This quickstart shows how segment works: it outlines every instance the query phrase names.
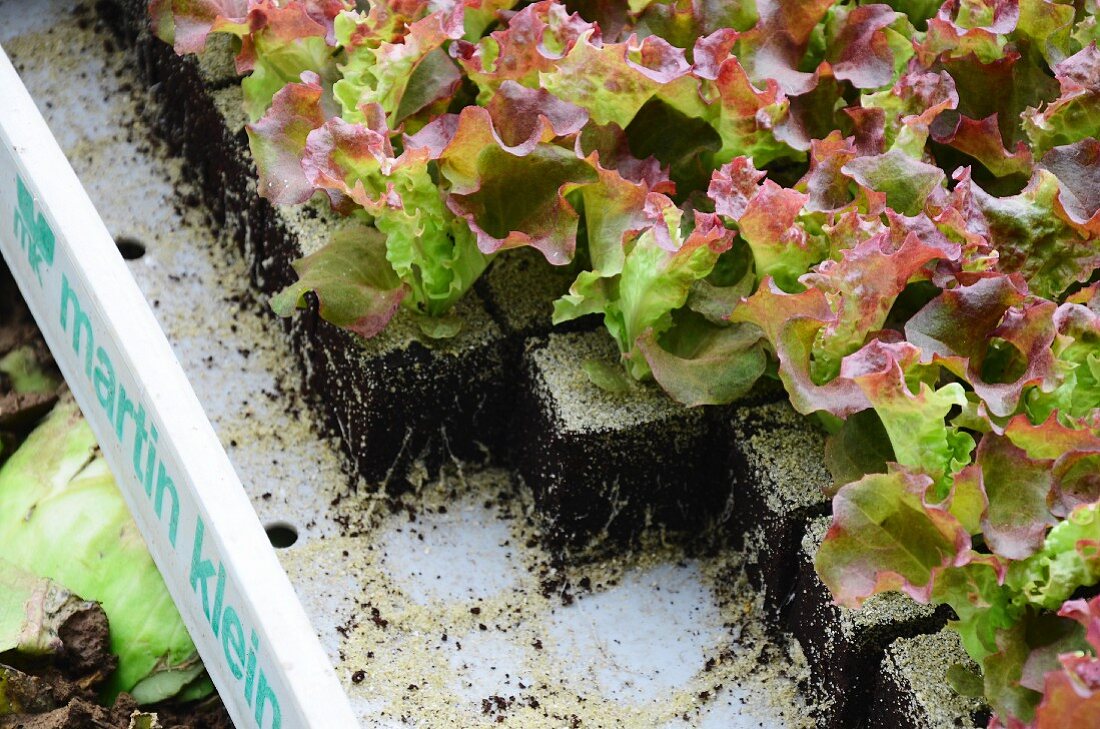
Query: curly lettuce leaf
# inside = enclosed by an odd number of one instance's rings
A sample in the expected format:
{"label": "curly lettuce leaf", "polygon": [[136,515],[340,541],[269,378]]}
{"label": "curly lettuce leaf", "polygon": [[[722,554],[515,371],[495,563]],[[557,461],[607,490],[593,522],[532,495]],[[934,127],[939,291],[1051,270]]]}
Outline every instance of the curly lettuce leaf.
{"label": "curly lettuce leaf", "polygon": [[1025,277],[1032,292],[1045,298],[1056,299],[1073,284],[1086,282],[1100,264],[1100,251],[1092,235],[1084,235],[1057,213],[1062,188],[1055,174],[1045,169],[1037,169],[1026,187],[1016,195],[997,197],[986,192],[980,187],[967,181],[959,182],[968,194],[967,215],[970,228],[985,236],[999,253],[999,267],[1007,273],[1018,272]]}
{"label": "curly lettuce leaf", "polygon": [[997,123],[997,115],[991,115],[978,121],[961,114],[945,114],[939,116],[931,130],[932,138],[938,143],[950,146],[974,158],[997,177],[1020,175],[1030,177],[1034,162],[1030,149],[1024,141],[1018,141],[1013,151],[1009,152],[1005,147]]}
{"label": "curly lettuce leaf", "polygon": [[153,0],[149,7],[153,31],[159,38],[173,45],[179,54],[203,52],[209,33],[226,33],[240,39],[240,49],[236,59],[237,72],[248,75],[241,82],[245,109],[251,122],[257,121],[269,107],[275,94],[287,84],[297,82],[305,72],[317,75],[326,88],[325,106],[330,107],[330,89],[338,77],[337,61],[339,53],[333,28],[337,15],[351,8],[352,4],[343,0],[301,0],[282,4],[269,0]]}
{"label": "curly lettuce leaf", "polygon": [[628,371],[637,379],[645,379],[652,374],[648,361],[638,346],[640,336],[658,336],[669,330],[674,322],[672,313],[684,306],[694,283],[706,277],[714,268],[720,255],[731,247],[731,237],[715,216],[696,213],[693,228],[685,237],[681,229],[682,213],[668,197],[658,193],[650,193],[645,207],[650,226],[626,245],[621,270],[611,276],[604,272],[582,273],[567,295],[555,303],[554,320],[558,322],[597,312],[604,314],[605,324],[617,343]]}
{"label": "curly lettuce leaf", "polygon": [[914,51],[910,40],[915,31],[906,15],[881,4],[853,6],[833,5],[825,22],[824,32],[827,51],[826,57],[837,79],[849,82],[854,88],[873,89],[892,85],[904,70]]}
{"label": "curly lettuce leaf", "polygon": [[386,258],[400,280],[409,287],[410,295],[403,303],[407,308],[430,317],[441,317],[470,288],[487,265],[489,258],[478,249],[475,235],[464,221],[449,210],[441,193],[431,175],[427,150],[413,147],[395,158],[386,132],[381,110],[375,107],[372,116],[377,126],[373,128],[333,118],[309,135],[304,169],[315,186],[328,192],[337,206],[357,205],[373,217],[374,224],[386,237]]}
{"label": "curly lettuce leaf", "polygon": [[799,223],[799,217],[809,197],[796,190],[782,187],[769,179],[762,180],[765,174],[755,169],[752,160],[738,156],[713,173],[708,192],[717,212],[735,222],[742,238],[752,251],[758,277],[772,277],[783,290],[797,291],[803,287],[797,281],[811,266],[824,258],[826,252],[820,240],[810,236]]}
{"label": "curly lettuce leaf", "polygon": [[1100,409],[1100,307],[1089,301],[1088,295],[1100,290],[1100,286],[1095,285],[1082,291],[1075,301],[1073,297],[1055,311],[1053,318],[1056,334],[1052,348],[1054,359],[1054,376],[1058,384],[1052,388],[1033,388],[1026,394],[1026,410],[1035,423],[1045,421],[1056,412],[1063,418],[1071,419],[1084,417]]}
{"label": "curly lettuce leaf", "polygon": [[178,54],[198,53],[204,50],[208,35],[219,26],[229,23],[244,23],[251,3],[247,0],[153,0],[148,4],[152,30],[159,39],[173,46]]}
{"label": "curly lettuce leaf", "polygon": [[316,190],[301,166],[308,134],[324,124],[324,115],[321,106],[322,87],[320,78],[314,72],[303,72],[301,83],[289,83],[275,94],[270,107],[261,119],[246,126],[250,147],[259,178],[258,193],[277,204],[297,204],[306,202]]}
{"label": "curly lettuce leaf", "polygon": [[1100,651],[1100,598],[1093,598],[1087,601],[1082,599],[1066,601],[1057,612],[1060,617],[1072,619],[1083,627],[1089,653],[1082,650],[1063,653],[1059,656],[1059,666],[1045,675],[1042,699],[1035,711],[1035,729],[1051,729],[1074,726],[1087,726],[1100,712],[1100,660],[1097,656]]}
{"label": "curly lettuce leaf", "polygon": [[1094,242],[1100,237],[1100,140],[1089,138],[1076,143],[1052,148],[1042,158],[1039,165],[1056,176],[1059,184],[1059,191],[1055,207],[1056,213],[1082,236]]}
{"label": "curly lettuce leaf", "polygon": [[1046,99],[1046,104],[1032,103],[1022,114],[1022,127],[1035,152],[1040,155],[1053,147],[1071,144],[1100,136],[1100,77],[1100,52],[1094,39],[1087,47],[1054,66],[1055,75],[1058,81],[1060,94],[1056,98]]}
{"label": "curly lettuce leaf", "polygon": [[749,325],[721,326],[697,317],[677,321],[662,340],[650,328],[636,342],[639,351],[644,358],[655,381],[675,400],[688,406],[708,405],[729,403],[747,394],[766,370],[767,358],[759,330]]}
{"label": "curly lettuce leaf", "polygon": [[676,48],[660,37],[649,36],[639,41],[633,37],[622,43],[602,43],[593,30],[587,30],[579,36],[567,54],[549,71],[539,72],[539,85],[560,98],[587,110],[597,124],[614,123],[623,128],[627,127],[645,103],[667,86],[686,76],[690,69],[682,49]]}
{"label": "curly lettuce leaf", "polygon": [[520,0],[464,0],[464,38],[469,41],[478,39],[484,35],[484,31],[495,22],[502,13],[511,10]]}
{"label": "curly lettuce leaf", "polygon": [[932,125],[942,113],[958,107],[959,97],[954,78],[945,71],[924,70],[917,67],[900,76],[891,88],[862,96],[859,107],[850,107],[847,112],[857,124],[857,128],[873,125],[871,135],[875,142],[881,134],[881,143],[866,149],[866,153],[881,154],[889,150],[898,149],[915,158],[921,156]]}
{"label": "curly lettuce leaf", "polygon": [[779,0],[771,3],[758,3],[756,7],[759,17],[758,24],[737,36],[736,55],[744,65],[749,78],[755,83],[763,83],[767,80],[773,80],[785,95],[798,95],[811,90],[816,82],[814,73],[803,68],[803,61],[817,28],[833,4],[832,0]]}
{"label": "curly lettuce leaf", "polygon": [[693,75],[699,80],[694,84],[682,84],[675,88],[663,91],[664,98],[672,105],[690,116],[702,118],[718,133],[722,145],[714,155],[714,163],[719,164],[747,155],[760,165],[785,157],[797,159],[803,155],[784,140],[781,130],[790,114],[790,100],[774,79],[764,79],[759,89],[744,64],[745,56],[734,54],[735,43],[744,37],[730,31],[720,31],[700,40],[695,45]]}
{"label": "curly lettuce leaf", "polygon": [[[672,193],[673,187],[663,171],[653,166],[648,167],[621,151],[625,140],[611,128],[607,138],[596,142],[591,140],[593,148],[586,155],[599,177],[596,184],[585,185],[579,192],[583,206],[585,221],[587,252],[592,271],[601,276],[611,276],[620,273],[624,262],[627,239],[650,224],[645,210],[649,192]],[[582,146],[587,142],[582,138]]]}
{"label": "curly lettuce leaf", "polygon": [[411,21],[399,35],[395,28],[400,26],[391,17],[384,17],[385,23],[381,23],[375,13],[365,15],[345,13],[337,17],[335,26],[337,39],[344,48],[347,60],[340,68],[341,78],[333,85],[333,93],[343,110],[343,119],[361,123],[365,118],[361,107],[377,105],[383,110],[391,127],[395,127],[420,111],[446,101],[455,93],[461,81],[461,73],[444,49],[444,44],[463,36],[463,5],[457,2],[450,11],[440,10]]}
{"label": "curly lettuce leaf", "polygon": [[820,331],[815,342],[812,371],[819,382],[828,381],[839,373],[842,359],[860,348],[870,333],[882,329],[897,298],[911,281],[926,277],[924,270],[926,265],[946,256],[942,247],[925,243],[915,234],[908,234],[899,247],[892,243],[888,233],[882,232],[840,252],[839,260],[827,258],[799,279],[800,283],[824,292],[835,313],[835,318]]}
{"label": "curly lettuce leaf", "polygon": [[1046,531],[1056,523],[1049,507],[1054,486],[1053,460],[1033,458],[1023,449],[1013,445],[1010,438],[987,433],[981,440],[976,453],[975,461],[980,471],[981,484],[988,500],[988,507],[983,517],[982,532],[988,546],[993,553],[1008,560],[1021,560],[1041,549]]}
{"label": "curly lettuce leaf", "polygon": [[921,348],[923,361],[940,363],[970,384],[992,414],[1005,417],[1014,413],[1025,390],[1033,386],[1049,386],[1055,361],[1050,348],[1055,336],[1051,315],[1055,309],[1053,303],[1026,297],[1024,287],[1016,277],[995,275],[978,278],[971,285],[960,285],[943,291],[913,316],[904,327],[909,340]]}
{"label": "curly lettuce leaf", "polygon": [[442,116],[405,142],[408,149],[423,149],[438,163],[441,176],[448,182],[447,207],[467,222],[484,254],[521,246],[535,247],[555,266],[572,260],[580,216],[568,195],[600,179],[592,159],[580,156],[573,142],[588,118],[583,109],[556,99],[546,92],[531,90],[510,81],[500,87],[489,108],[467,107],[458,115]]}
{"label": "curly lettuce leaf", "polygon": [[860,154],[854,138],[845,138],[836,130],[823,139],[812,140],[810,148],[810,167],[795,187],[808,195],[804,207],[808,212],[839,212],[853,201],[854,197],[850,189],[850,178],[842,173],[843,166]]}
{"label": "curly lettuce leaf", "polygon": [[916,384],[916,393],[906,379],[907,371],[912,369],[918,357],[917,349],[905,343],[889,344],[875,339],[841,363],[840,378],[856,383],[879,416],[890,439],[896,462],[913,472],[927,474],[934,479],[936,487],[933,493],[938,497],[945,496],[951,475],[967,463],[975,442],[969,434],[948,423],[946,419],[952,408],[966,404],[964,389],[959,383],[948,383],[937,389],[920,380]]}
{"label": "curly lettuce leaf", "polygon": [[1050,529],[1040,550],[1023,560],[1011,564],[1005,582],[1028,603],[1054,611],[1079,588],[1093,585],[1100,581],[1100,504],[1092,503],[1077,507],[1066,518]]}
{"label": "curly lettuce leaf", "polygon": [[937,575],[949,568],[960,566],[970,560],[970,536],[957,517],[951,513],[949,501],[933,501],[928,497],[934,483],[928,476],[896,470],[885,474],[870,474],[841,488],[833,499],[833,521],[815,558],[816,571],[839,604],[856,608],[869,596],[883,591],[902,590],[921,602],[929,602]]}
{"label": "curly lettuce leaf", "polygon": [[825,296],[821,291],[811,288],[796,294],[789,294],[779,288],[771,278],[765,278],[756,292],[730,314],[731,322],[751,323],[763,331],[767,342],[779,362],[778,374],[795,409],[805,414],[821,411],[843,418],[871,407],[869,402],[857,383],[841,376],[825,383],[816,382],[811,373],[814,343],[820,331],[835,317]]}
{"label": "curly lettuce leaf", "polygon": [[299,280],[272,298],[271,305],[278,316],[290,316],[293,310],[307,307],[306,293],[312,293],[318,301],[320,316],[327,321],[365,338],[373,337],[385,328],[408,292],[386,259],[386,244],[377,232],[362,226],[351,226],[334,234],[331,241],[321,249],[295,262],[294,267]]}
{"label": "curly lettuce leaf", "polygon": [[529,88],[539,88],[539,73],[554,71],[557,63],[569,53],[583,34],[593,37],[598,27],[574,13],[570,14],[562,4],[553,0],[541,0],[523,8],[512,17],[505,27],[501,27],[475,43],[468,40],[458,41],[451,46],[450,53],[479,91],[478,103],[485,106],[505,81],[513,81]]}
{"label": "curly lettuce leaf", "polygon": [[[249,74],[241,83],[247,113],[252,121],[258,120],[271,103],[273,96],[287,84],[298,81],[304,72],[317,73],[330,98],[332,86],[337,77],[337,52],[331,27],[333,16],[347,6],[342,2],[314,3],[291,3],[284,6],[260,2],[250,8],[247,24],[225,26],[223,30],[241,35],[242,49],[237,58],[238,72]],[[324,105],[331,106],[327,97]]]}
{"label": "curly lettuce leaf", "polygon": [[859,184],[871,190],[885,194],[887,205],[903,215],[915,215],[924,210],[927,204],[945,193],[946,175],[940,168],[915,159],[899,149],[892,149],[881,155],[857,157],[843,166],[842,172],[850,176]]}

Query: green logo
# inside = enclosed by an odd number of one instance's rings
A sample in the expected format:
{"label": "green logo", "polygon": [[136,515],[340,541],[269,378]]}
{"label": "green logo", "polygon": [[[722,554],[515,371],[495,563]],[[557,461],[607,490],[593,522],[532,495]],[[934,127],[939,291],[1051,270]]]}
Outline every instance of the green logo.
{"label": "green logo", "polygon": [[55,250],[55,236],[49,225],[40,212],[36,214],[34,200],[21,177],[17,177],[17,204],[14,221],[14,233],[27,256],[27,260],[42,286],[42,266],[50,267],[53,263]]}

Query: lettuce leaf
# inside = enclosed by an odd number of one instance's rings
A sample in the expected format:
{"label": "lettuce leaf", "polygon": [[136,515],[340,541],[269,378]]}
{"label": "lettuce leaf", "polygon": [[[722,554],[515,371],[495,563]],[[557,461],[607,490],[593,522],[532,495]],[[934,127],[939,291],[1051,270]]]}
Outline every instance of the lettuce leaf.
{"label": "lettuce leaf", "polygon": [[[733,239],[715,215],[696,213],[690,232],[683,232],[683,213],[666,195],[655,192],[648,194],[645,209],[649,225],[635,238],[624,243],[621,267],[582,273],[571,288],[569,294],[554,303],[554,322],[566,321],[592,313],[602,313],[605,325],[617,343],[628,371],[637,379],[648,378],[652,373],[647,357],[639,347],[639,339],[644,336],[651,356],[655,353],[656,339],[674,326],[673,312],[683,307],[694,284],[712,272],[721,254],[729,249]],[[662,360],[662,370],[668,364]]]}
{"label": "lettuce leaf", "polygon": [[901,470],[883,474],[870,474],[841,488],[833,499],[833,521],[815,558],[817,572],[838,603],[855,609],[868,597],[878,592],[902,590],[922,602],[930,600],[937,575],[950,567],[958,567],[970,561],[970,535],[950,509],[950,500],[937,502],[928,499],[934,483],[930,477]]}
{"label": "lettuce leaf", "polygon": [[460,71],[444,50],[445,42],[463,37],[463,4],[457,2],[450,11],[440,10],[418,18],[410,17],[399,36],[395,17],[384,16],[385,23],[379,22],[379,13],[373,12],[365,16],[345,12],[337,17],[335,28],[337,38],[348,58],[340,68],[341,78],[334,83],[333,94],[343,109],[342,116],[346,121],[359,122],[365,120],[361,107],[378,104],[385,113],[389,125],[394,128],[418,113],[447,101],[456,91],[461,80]]}
{"label": "lettuce leaf", "polygon": [[1055,727],[1084,726],[1094,719],[1100,709],[1100,682],[1097,677],[1100,672],[1100,659],[1096,658],[1100,650],[1100,597],[1089,600],[1074,600],[1065,602],[1058,611],[1059,616],[1074,620],[1084,628],[1089,654],[1081,650],[1060,654],[1059,659],[1060,668],[1048,672],[1044,679],[1043,698],[1036,710],[1035,719],[1036,729],[1051,729]]}
{"label": "lettuce leaf", "polygon": [[241,81],[246,113],[254,123],[264,114],[276,93],[288,83],[296,83],[304,72],[314,73],[329,90],[338,76],[336,38],[333,28],[336,16],[354,5],[344,0],[305,0],[280,4],[272,0],[151,0],[150,11],[153,31],[161,39],[172,44],[179,53],[197,53],[204,50],[209,33],[225,33],[238,37],[241,48],[236,58],[237,72],[248,75]]}
{"label": "lettuce leaf", "polygon": [[272,298],[272,307],[280,316],[289,316],[293,310],[307,306],[306,294],[311,291],[318,300],[320,316],[331,323],[349,330],[365,338],[373,337],[384,328],[408,292],[387,260],[385,244],[376,231],[363,227],[354,227],[338,232],[325,247],[296,262],[295,267],[299,280]]}

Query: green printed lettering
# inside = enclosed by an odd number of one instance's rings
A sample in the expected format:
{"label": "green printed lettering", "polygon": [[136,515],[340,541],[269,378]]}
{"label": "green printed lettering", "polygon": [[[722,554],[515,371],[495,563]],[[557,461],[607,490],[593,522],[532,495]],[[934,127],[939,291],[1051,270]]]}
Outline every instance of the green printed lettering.
{"label": "green printed lettering", "polygon": [[52,266],[55,252],[55,236],[44,216],[40,213],[36,215],[33,197],[25,185],[21,177],[17,177],[17,204],[14,220],[14,234],[18,238],[21,248],[26,249],[27,259],[39,282],[42,286],[42,266]]}
{"label": "green printed lettering", "polygon": [[[164,497],[167,492],[171,498],[171,510],[168,525],[168,535],[171,545],[175,548],[178,527],[180,506],[178,493],[173,480],[167,473],[163,463],[159,463],[156,491],[154,503],[155,512],[158,519],[162,519]],[[203,525],[200,518],[196,535],[201,535]],[[192,576],[192,586],[194,586],[194,563],[193,561]],[[201,544],[196,541],[196,549],[201,551]],[[203,589],[205,594],[205,582]]]}
{"label": "green printed lettering", "polygon": [[202,559],[204,532],[205,527],[201,517],[197,517],[193,553],[190,572],[190,585],[197,594],[201,588],[201,596],[204,613],[209,621],[210,613],[208,595],[207,580],[215,574],[215,569],[212,562],[207,559]]}
{"label": "green printed lettering", "polygon": [[19,240],[22,248],[27,248],[33,234],[34,220],[34,203],[32,195],[26,187],[21,177],[17,177],[17,203],[14,220],[14,234]]}
{"label": "green printed lettering", "polygon": [[247,704],[251,707],[253,700],[253,690],[255,683],[255,679],[257,660],[257,652],[259,648],[259,640],[256,632],[252,629],[250,637],[250,647],[248,653],[245,677],[244,693]]}
{"label": "green printed lettering", "polygon": [[227,664],[234,678],[239,679],[243,676],[243,668],[245,661],[245,648],[243,627],[234,608],[230,606],[225,608],[225,612],[221,623],[222,645]]}
{"label": "green printed lettering", "polygon": [[[72,345],[75,354],[80,355],[82,347],[82,341],[87,344],[84,348],[85,368],[86,377],[91,377],[93,369],[94,336],[89,317],[83,310],[75,292],[71,287],[65,275],[63,273],[60,312],[60,323],[63,330],[68,331],[70,306],[72,313]],[[85,335],[82,339],[81,334]]]}
{"label": "green printed lettering", "polygon": [[121,444],[124,440],[124,434],[126,418],[128,414],[133,421],[134,417],[134,402],[127,397],[126,390],[124,385],[120,385],[115,422],[116,435]]}
{"label": "green printed lettering", "polygon": [[211,622],[214,632],[215,637],[218,636],[222,607],[224,603],[224,596],[226,580],[226,573],[223,564],[219,562],[218,569],[218,576],[215,594],[215,598],[211,618]]}
{"label": "green printed lettering", "polygon": [[144,450],[144,444],[147,438],[147,433],[145,429],[145,425],[146,413],[143,405],[139,405],[135,422],[135,431],[132,461],[135,476],[139,483],[144,483],[146,479],[142,472],[142,458]]}
{"label": "green printed lettering", "polygon": [[270,725],[271,729],[281,729],[281,712],[277,698],[272,688],[267,681],[265,673],[260,670],[254,714],[257,726],[264,728],[265,707],[270,703],[272,710],[272,720]]}
{"label": "green printed lettering", "polygon": [[151,495],[152,491],[157,453],[156,448],[158,440],[158,432],[154,424],[150,423],[150,438],[146,461],[144,488],[147,495]]}
{"label": "green printed lettering", "polygon": [[117,386],[117,381],[113,364],[102,347],[97,347],[96,352],[96,365],[93,379],[97,397],[109,421],[114,422],[114,408]]}

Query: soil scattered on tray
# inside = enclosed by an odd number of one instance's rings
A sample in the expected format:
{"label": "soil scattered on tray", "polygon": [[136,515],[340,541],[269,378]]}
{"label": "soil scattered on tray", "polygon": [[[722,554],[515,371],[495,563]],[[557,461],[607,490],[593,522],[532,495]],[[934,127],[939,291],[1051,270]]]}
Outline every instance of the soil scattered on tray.
{"label": "soil scattered on tray", "polygon": [[[742,570],[743,554],[728,552],[699,559],[654,537],[637,551],[583,564],[556,565],[540,547],[529,494],[504,470],[464,471],[457,466],[435,481],[422,480],[416,490],[394,500],[358,493],[333,504],[350,536],[317,540],[283,553],[283,562],[295,583],[313,575],[313,593],[302,596],[312,614],[329,613],[337,639],[327,644],[353,702],[374,706],[379,718],[430,726],[500,725],[538,729],[554,727],[677,727],[695,725],[728,701],[737,727],[782,725],[791,729],[815,726],[814,712],[798,691],[810,678],[799,646],[766,628],[762,597],[750,588]],[[649,643],[671,642],[685,657],[628,652],[630,640],[604,619],[617,611],[639,619]],[[650,594],[682,614],[674,615],[612,595],[624,585],[636,596]],[[685,602],[660,595],[686,590]],[[581,643],[607,641],[603,648]],[[688,675],[672,675],[686,666]],[[584,626],[592,620],[592,636]]]}

